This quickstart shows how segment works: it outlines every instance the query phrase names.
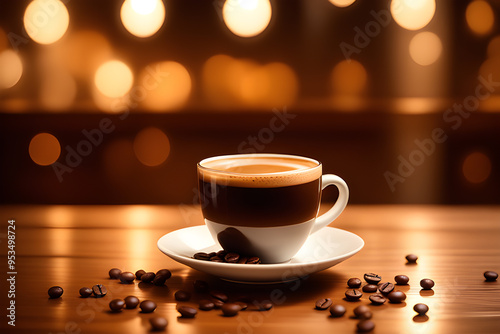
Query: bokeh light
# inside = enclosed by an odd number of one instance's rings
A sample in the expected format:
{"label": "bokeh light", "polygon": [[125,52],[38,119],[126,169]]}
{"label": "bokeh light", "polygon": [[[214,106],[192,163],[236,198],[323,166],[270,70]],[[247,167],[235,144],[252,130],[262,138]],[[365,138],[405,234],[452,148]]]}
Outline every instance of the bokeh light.
{"label": "bokeh light", "polygon": [[390,9],[392,16],[397,23],[397,24],[406,29],[411,30],[417,30],[423,28],[431,21],[434,16],[436,8],[435,0],[392,0]]}
{"label": "bokeh light", "polygon": [[145,108],[152,111],[158,111],[175,110],[180,108],[186,103],[189,98],[192,87],[191,77],[185,67],[179,63],[171,61],[165,61],[158,63],[151,64],[142,71],[139,80],[139,84],[136,91],[131,91],[131,95],[132,100],[143,100],[142,105]]}
{"label": "bokeh light", "polygon": [[17,84],[21,77],[23,72],[23,65],[21,60],[17,53],[11,50],[6,50],[0,53],[0,89],[10,88]]}
{"label": "bokeh light", "polygon": [[361,93],[365,89],[367,82],[367,72],[363,65],[359,62],[354,60],[343,60],[336,65],[332,71],[331,80],[334,94],[345,95],[355,95]]}
{"label": "bokeh light", "polygon": [[500,81],[500,57],[493,57],[485,60],[480,67],[479,72],[480,75],[484,78],[489,78],[491,75],[491,80],[495,82],[496,82]]}
{"label": "bokeh light", "polygon": [[47,0],[33,0],[27,7],[24,16],[24,26],[27,33],[31,39],[40,44],[50,44],[59,40],[66,33],[69,23],[69,15],[65,6],[61,1],[57,0],[45,1]]}
{"label": "bokeh light", "polygon": [[229,0],[224,3],[222,11],[224,21],[229,30],[236,35],[242,37],[252,37],[260,34],[268,27],[272,14],[272,8],[269,0]]}
{"label": "bokeh light", "polygon": [[47,133],[39,133],[32,138],[29,145],[29,154],[31,158],[36,164],[44,166],[50,165],[55,162],[59,158],[61,151],[61,147],[59,142],[57,138],[51,134]]}
{"label": "bokeh light", "polygon": [[473,1],[467,6],[466,13],[466,20],[469,27],[474,33],[481,35],[487,34],[492,30],[494,22],[494,13],[489,3],[485,1],[481,0]]}
{"label": "bokeh light", "polygon": [[410,55],[414,62],[418,64],[423,66],[427,66],[432,64],[436,62],[439,58],[442,52],[442,43],[440,38],[435,34],[431,32],[422,32],[417,34],[411,39],[409,47],[409,51]]}
{"label": "bokeh light", "polygon": [[466,157],[463,163],[462,168],[463,174],[467,181],[471,183],[477,184],[485,181],[489,178],[492,169],[492,165],[491,161],[489,157],[483,153],[479,152],[473,152]]}
{"label": "bokeh light", "polygon": [[63,111],[71,106],[75,99],[77,91],[77,85],[75,80],[70,74],[63,70],[51,70],[45,72],[41,79],[40,94],[40,101],[43,107],[50,110]]}
{"label": "bokeh light", "polygon": [[143,38],[151,36],[155,34],[160,29],[164,22],[165,18],[165,7],[162,0],[125,0],[121,8],[120,15],[122,23],[126,29],[128,31],[135,36]]}
{"label": "bokeh light", "polygon": [[134,152],[138,160],[143,164],[147,166],[157,166],[163,163],[167,158],[170,152],[170,143],[166,134],[158,128],[153,127],[149,127],[140,131],[136,136],[133,143]]}
{"label": "bokeh light", "polygon": [[9,43],[7,35],[5,32],[1,27],[0,29],[0,52],[6,49],[7,49]]}
{"label": "bokeh light", "polygon": [[329,0],[331,3],[338,7],[345,7],[349,6],[355,2],[357,0]]}
{"label": "bokeh light", "polygon": [[113,60],[105,63],[100,66],[95,73],[94,82],[98,90],[104,95],[111,98],[115,98],[123,96],[128,93],[133,83],[133,75],[131,69],[123,62],[117,60]]}
{"label": "bokeh light", "polygon": [[223,54],[219,54],[211,57],[205,61],[202,70],[202,80],[203,92],[206,100],[216,107],[223,107],[233,104],[232,97],[226,89],[226,85],[228,73],[228,65],[235,60],[231,57]]}
{"label": "bokeh light", "polygon": [[492,38],[488,45],[487,49],[487,53],[488,57],[500,57],[500,36],[494,36],[496,37]]}

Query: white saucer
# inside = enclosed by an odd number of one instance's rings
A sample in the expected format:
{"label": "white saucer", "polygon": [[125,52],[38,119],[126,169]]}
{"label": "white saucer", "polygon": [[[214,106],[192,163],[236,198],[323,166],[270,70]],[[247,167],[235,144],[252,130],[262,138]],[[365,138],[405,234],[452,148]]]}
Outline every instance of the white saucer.
{"label": "white saucer", "polygon": [[364,242],[362,238],[348,231],[330,227],[326,227],[309,237],[304,245],[296,255],[289,262],[277,264],[260,264],[256,265],[221,263],[192,259],[193,255],[198,252],[209,252],[221,250],[221,246],[215,243],[207,227],[203,225],[180,229],[162,236],[157,243],[159,249],[171,258],[192,268],[227,280],[250,283],[271,283],[290,281],[331,267],[354,255],[363,248]]}

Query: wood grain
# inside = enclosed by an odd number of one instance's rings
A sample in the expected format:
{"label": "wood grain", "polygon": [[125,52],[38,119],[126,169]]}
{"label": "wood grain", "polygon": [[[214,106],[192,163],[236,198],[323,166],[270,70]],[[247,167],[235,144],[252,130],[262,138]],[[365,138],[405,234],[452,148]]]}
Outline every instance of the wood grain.
{"label": "wood grain", "polygon": [[[111,299],[135,295],[141,299],[153,299],[158,305],[155,315],[165,316],[169,322],[167,331],[171,333],[308,333],[321,332],[354,333],[357,320],[350,318],[353,308],[361,304],[368,304],[368,293],[358,303],[343,300],[347,280],[351,277],[362,277],[365,272],[377,272],[386,281],[392,281],[397,273],[410,276],[410,286],[397,287],[409,296],[403,304],[386,304],[376,307],[370,305],[376,325],[375,333],[498,333],[500,326],[500,282],[485,282],[482,273],[486,270],[500,271],[500,207],[490,206],[472,207],[418,206],[350,206],[333,225],[359,234],[366,242],[365,248],[354,257],[334,267],[294,282],[272,285],[245,285],[223,281],[177,263],[162,254],[156,247],[157,238],[175,229],[202,224],[200,209],[192,206],[1,206],[0,243],[3,255],[7,254],[7,219],[16,218],[16,328],[7,325],[6,310],[7,304],[6,263],[2,268],[0,330],[5,333],[145,333],[150,331],[148,320],[153,314],[142,314],[135,310],[125,310],[117,314],[108,313],[108,304]],[[192,290],[192,283],[196,278],[208,281],[212,288],[226,291],[233,299],[244,294],[262,300],[274,299],[275,307],[269,312],[246,311],[233,318],[222,317],[219,311],[199,312],[195,319],[179,319],[173,294],[178,289]],[[140,284],[125,285],[107,278],[107,271],[113,267],[134,272],[139,269],[150,271],[168,267],[174,274],[165,287]],[[314,300],[327,297],[347,307],[346,317],[335,319],[328,317],[328,311],[314,311]],[[98,283],[108,286],[109,295],[101,299],[79,299],[78,290],[84,286],[91,286]],[[429,305],[428,318],[416,318],[412,306],[420,301]],[[54,285],[61,285],[66,292],[60,299],[48,300],[47,289]],[[437,283],[432,291],[421,291],[418,282],[423,278],[431,278]],[[404,255],[414,253],[419,256],[418,265],[406,265]],[[195,306],[202,295],[194,294],[192,300],[183,304]]]}

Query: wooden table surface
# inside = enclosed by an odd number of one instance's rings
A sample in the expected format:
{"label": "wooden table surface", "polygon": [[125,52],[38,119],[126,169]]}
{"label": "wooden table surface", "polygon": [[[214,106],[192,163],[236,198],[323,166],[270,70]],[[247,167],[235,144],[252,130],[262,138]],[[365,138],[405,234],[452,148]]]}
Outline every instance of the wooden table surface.
{"label": "wooden table surface", "polygon": [[[167,333],[231,333],[242,334],[265,333],[355,333],[357,320],[350,318],[354,307],[369,303],[367,293],[357,303],[343,300],[347,280],[351,277],[362,277],[367,271],[381,274],[383,281],[392,281],[397,273],[410,276],[410,285],[397,288],[408,294],[405,303],[370,306],[376,327],[373,333],[500,333],[500,282],[484,282],[483,271],[490,270],[500,272],[500,207],[388,206],[349,206],[333,225],[357,234],[365,240],[365,248],[355,256],[336,266],[295,282],[271,285],[246,285],[227,282],[189,268],[166,257],[155,246],[159,237],[175,229],[202,224],[200,209],[195,206],[3,206],[0,239],[2,254],[7,255],[7,219],[15,219],[15,298],[9,298],[7,257],[3,256],[2,271],[0,333],[144,333],[151,331],[148,320],[153,314],[143,314],[135,310],[125,310],[117,314],[108,313],[108,301],[130,295],[153,300],[159,305],[155,313],[169,320]],[[179,319],[173,294],[180,289],[192,290],[192,282],[196,279],[206,280],[212,288],[225,291],[233,298],[246,294],[260,300],[270,299],[271,294],[281,295],[274,308],[267,312],[245,311],[232,318],[221,317],[219,310],[200,311],[195,319]],[[108,269],[118,267],[125,271],[171,269],[173,276],[164,288],[143,284],[124,285],[108,278]],[[330,318],[328,311],[314,311],[314,301],[325,296],[347,307],[347,315],[341,318]],[[82,286],[91,286],[98,283],[104,284],[110,292],[103,299],[79,298],[78,291]],[[66,292],[60,299],[48,299],[47,290],[52,285],[61,285]],[[416,317],[412,306],[420,301],[429,305],[428,317]],[[9,326],[6,309],[11,300],[15,300],[15,327]],[[421,278],[432,278],[436,284],[432,291],[420,291],[419,282]],[[418,265],[407,265],[404,256],[412,252],[419,256]],[[183,304],[196,306],[200,295],[194,294],[192,300]]]}

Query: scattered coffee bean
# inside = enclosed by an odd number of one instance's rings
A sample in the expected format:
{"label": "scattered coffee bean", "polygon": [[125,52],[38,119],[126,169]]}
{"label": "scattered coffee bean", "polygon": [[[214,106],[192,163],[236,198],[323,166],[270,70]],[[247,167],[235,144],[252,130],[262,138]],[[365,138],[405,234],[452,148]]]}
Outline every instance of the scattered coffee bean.
{"label": "scattered coffee bean", "polygon": [[339,304],[335,304],[330,307],[330,313],[332,317],[341,317],[345,314],[346,310],[344,306]]}
{"label": "scattered coffee bean", "polygon": [[240,301],[236,301],[238,302],[235,302],[235,304],[238,304],[243,312],[245,310],[249,307],[248,306],[245,302]]}
{"label": "scattered coffee bean", "polygon": [[240,256],[239,254],[230,252],[229,254],[228,252],[224,258],[225,261],[229,263],[237,263],[239,260]]}
{"label": "scattered coffee bean", "polygon": [[119,277],[121,283],[126,284],[132,284],[135,279],[135,275],[131,272],[122,272]]}
{"label": "scattered coffee bean", "polygon": [[386,302],[386,298],[383,295],[379,294],[374,294],[370,296],[369,299],[372,303],[372,304],[377,305],[381,305],[385,303]]}
{"label": "scattered coffee bean", "polygon": [[200,280],[195,280],[193,283],[194,290],[199,293],[203,293],[208,291],[209,287],[208,283],[206,281]]}
{"label": "scattered coffee bean", "polygon": [[261,262],[260,258],[258,257],[250,257],[246,262],[246,264],[260,264]]}
{"label": "scattered coffee bean", "polygon": [[221,263],[225,261],[221,258],[217,256],[214,256],[210,258],[210,262],[217,262]]}
{"label": "scattered coffee bean", "polygon": [[144,313],[150,313],[154,311],[156,309],[157,305],[156,303],[150,300],[145,300],[141,302],[139,306],[143,314]]}
{"label": "scattered coffee bean", "polygon": [[329,308],[332,304],[332,300],[329,298],[325,298],[317,300],[315,304],[315,308],[319,310],[325,310]]}
{"label": "scattered coffee bean", "polygon": [[156,275],[152,282],[154,285],[159,286],[163,286],[165,283],[167,279],[167,276],[157,275]]}
{"label": "scattered coffee bean", "polygon": [[403,302],[406,298],[406,294],[404,292],[397,290],[395,291],[393,291],[388,294],[387,297],[391,303],[399,303]]}
{"label": "scattered coffee bean", "polygon": [[237,315],[241,308],[238,304],[234,303],[225,303],[222,307],[221,309],[224,316],[231,317]]}
{"label": "scattered coffee bean", "polygon": [[125,305],[125,301],[121,299],[112,299],[114,300],[110,301],[109,306],[110,310],[115,312],[120,311],[122,310]]}
{"label": "scattered coffee bean", "polygon": [[187,291],[181,290],[179,290],[175,292],[174,296],[177,301],[186,301],[190,300],[191,296],[191,293]]}
{"label": "scattered coffee bean", "polygon": [[79,294],[80,294],[82,298],[86,298],[91,296],[92,294],[92,289],[87,287],[83,287],[79,290]]}
{"label": "scattered coffee bean", "polygon": [[365,273],[364,276],[365,281],[370,284],[378,284],[381,280],[381,276],[378,275],[374,273]]}
{"label": "scattered coffee bean", "polygon": [[62,287],[58,286],[54,286],[48,289],[48,294],[51,299],[53,299],[61,297],[63,293],[63,291]]}
{"label": "scattered coffee bean", "polygon": [[136,271],[135,275],[137,280],[141,280],[142,275],[146,273],[147,272],[141,269],[137,271]]}
{"label": "scattered coffee bean", "polygon": [[433,288],[435,284],[433,280],[431,279],[425,278],[420,281],[420,286],[425,290],[429,290]]}
{"label": "scattered coffee bean", "polygon": [[213,290],[209,292],[210,296],[221,301],[225,303],[228,299],[228,296],[224,293],[220,291]]}
{"label": "scattered coffee bean", "polygon": [[156,276],[154,272],[147,272],[141,276],[141,281],[145,283],[151,283],[154,279]]}
{"label": "scattered coffee bean", "polygon": [[362,281],[358,278],[350,278],[347,282],[348,287],[350,288],[357,289],[361,287]]}
{"label": "scattered coffee bean", "polygon": [[164,276],[167,281],[172,275],[170,270],[166,269],[162,269],[158,271],[157,270],[156,276]]}
{"label": "scattered coffee bean", "polygon": [[484,274],[483,274],[487,282],[488,281],[496,281],[498,277],[498,273],[493,271],[485,271]]}
{"label": "scattered coffee bean", "polygon": [[420,303],[416,303],[413,308],[415,312],[416,312],[420,315],[425,315],[429,309],[429,308],[426,304]]}
{"label": "scattered coffee bean", "polygon": [[350,289],[346,291],[345,294],[346,299],[351,301],[358,300],[360,299],[363,294],[362,293],[362,292],[356,289]]}
{"label": "scattered coffee bean", "polygon": [[224,302],[216,298],[211,297],[210,300],[214,305],[215,310],[216,309],[220,309],[224,304]]}
{"label": "scattered coffee bean", "polygon": [[154,317],[150,319],[149,320],[150,324],[153,331],[163,331],[167,327],[168,323],[167,319],[163,317]]}
{"label": "scattered coffee bean", "polygon": [[414,254],[409,254],[405,257],[408,263],[416,263],[418,259],[418,256]]}
{"label": "scattered coffee bean", "polygon": [[355,316],[356,317],[360,317],[363,313],[370,312],[371,314],[371,311],[369,307],[365,305],[360,305],[355,308],[354,308],[353,312]]}
{"label": "scattered coffee bean", "polygon": [[267,311],[273,308],[273,304],[269,302],[262,302],[264,303],[259,303],[257,306],[258,310],[261,311]]}
{"label": "scattered coffee bean", "polygon": [[385,282],[385,283],[380,284],[378,288],[381,293],[386,294],[387,294],[394,290],[394,284],[393,284],[389,282]]}
{"label": "scattered coffee bean", "polygon": [[209,261],[211,257],[210,254],[203,252],[199,252],[194,254],[193,258],[199,260]]}
{"label": "scattered coffee bean", "polygon": [[[208,311],[214,309],[215,307],[214,303],[210,300],[204,299],[199,301],[199,309],[201,310]],[[221,307],[223,305],[222,303]]]}
{"label": "scattered coffee bean", "polygon": [[375,327],[375,325],[373,321],[369,320],[362,320],[357,324],[357,328],[359,332],[368,332],[372,331]]}
{"label": "scattered coffee bean", "polygon": [[92,289],[93,293],[96,298],[100,298],[105,296],[107,293],[107,289],[101,284],[97,284],[92,287]]}
{"label": "scattered coffee bean", "polygon": [[377,292],[378,288],[378,286],[374,284],[367,284],[363,286],[362,291],[365,292],[370,293]]}
{"label": "scattered coffee bean", "polygon": [[197,310],[191,307],[187,306],[179,306],[178,305],[177,310],[181,315],[181,317],[186,318],[193,318],[196,316],[197,312]]}
{"label": "scattered coffee bean", "polygon": [[221,250],[217,252],[216,251],[216,256],[218,256],[220,258],[224,258],[227,253],[225,250]]}
{"label": "scattered coffee bean", "polygon": [[409,277],[405,275],[396,275],[394,279],[397,285],[407,285],[409,281]]}
{"label": "scattered coffee bean", "polygon": [[127,310],[128,309],[134,309],[138,306],[140,301],[139,300],[136,296],[128,296],[124,299]]}
{"label": "scattered coffee bean", "polygon": [[121,272],[121,270],[117,268],[113,268],[111,269],[110,269],[108,274],[111,279],[119,279],[119,276]]}

